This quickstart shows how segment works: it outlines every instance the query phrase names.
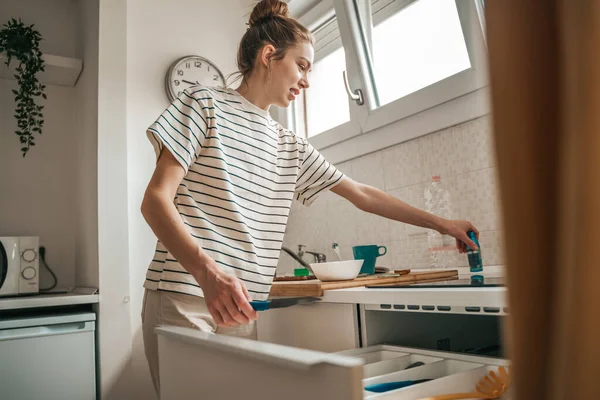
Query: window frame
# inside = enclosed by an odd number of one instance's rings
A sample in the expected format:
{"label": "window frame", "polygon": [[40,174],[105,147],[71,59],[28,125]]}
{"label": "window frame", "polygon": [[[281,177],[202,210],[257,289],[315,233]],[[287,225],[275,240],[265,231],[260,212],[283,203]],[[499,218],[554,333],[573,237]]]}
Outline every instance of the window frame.
{"label": "window frame", "polygon": [[[348,99],[350,116],[350,120],[308,139],[313,146],[317,145],[319,150],[359,135],[362,133],[362,128],[359,120],[355,119],[358,114],[365,114],[365,109]],[[338,18],[333,0],[322,0],[304,14],[297,18],[299,22],[312,32],[318,29],[333,18]],[[296,119],[294,107],[288,107],[287,112],[287,121],[296,121]],[[305,124],[303,123],[297,125],[290,125],[292,129],[298,132],[302,132],[302,135],[307,132]],[[323,142],[314,142],[314,140],[319,137],[326,140]],[[305,112],[304,105],[300,104],[295,106],[301,107],[304,114]],[[346,52],[346,68],[348,71],[348,56]],[[347,51],[342,38],[341,46]],[[304,0],[294,0],[295,3],[299,3]],[[336,49],[329,49],[328,54]],[[301,101],[306,101],[303,95]],[[302,126],[302,129],[298,129],[298,125]],[[315,62],[320,61],[315,58]]]}
{"label": "window frame", "polygon": [[[396,13],[416,0],[378,0],[387,3],[383,8],[377,10],[374,18],[371,8],[371,0],[322,0],[297,19],[311,31],[333,17],[337,19],[341,39],[346,55],[346,69],[351,90],[362,89],[365,104],[360,106],[348,98],[350,110],[350,121],[309,138],[311,144],[332,162],[340,162],[445,128],[489,113],[487,65],[487,51],[484,32],[485,28],[481,0],[455,0],[471,67],[467,69],[382,106],[378,106],[375,84],[370,65],[372,57],[365,50],[372,47],[364,44],[371,39],[372,18],[376,20]],[[426,113],[435,123],[417,124]],[[286,121],[293,121],[293,107],[288,107]],[[386,126],[398,127],[396,134],[391,134]],[[306,0],[292,0],[290,4],[299,3]]]}

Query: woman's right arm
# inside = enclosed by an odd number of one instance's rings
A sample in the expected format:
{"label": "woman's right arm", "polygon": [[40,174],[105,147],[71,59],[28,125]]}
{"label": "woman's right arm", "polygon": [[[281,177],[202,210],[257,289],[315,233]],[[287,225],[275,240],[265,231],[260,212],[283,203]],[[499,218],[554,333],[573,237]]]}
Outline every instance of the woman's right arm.
{"label": "woman's right arm", "polygon": [[219,326],[236,326],[240,324],[246,324],[257,318],[257,314],[249,304],[250,297],[243,283],[236,277],[222,271],[215,262],[201,247],[189,232],[186,227],[173,202],[178,186],[183,179],[185,172],[181,165],[168,150],[162,150],[153,175],[148,185],[142,202],[141,211],[145,219],[157,237],[175,258],[195,279],[203,290],[205,300],[209,311]]}

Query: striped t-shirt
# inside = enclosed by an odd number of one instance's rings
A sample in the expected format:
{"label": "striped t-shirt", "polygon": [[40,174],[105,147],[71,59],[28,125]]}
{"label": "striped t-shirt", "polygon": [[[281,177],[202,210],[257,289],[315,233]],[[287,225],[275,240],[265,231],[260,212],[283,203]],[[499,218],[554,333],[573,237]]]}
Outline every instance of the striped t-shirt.
{"label": "striped t-shirt", "polygon": [[[341,182],[344,176],[304,139],[285,129],[271,118],[268,112],[255,106],[234,90],[195,86],[183,92],[146,131],[154,147],[157,157],[165,146],[185,169],[185,176],[178,188],[174,202],[187,228],[203,249],[223,271],[236,275],[244,283],[253,300],[265,300],[268,296],[278,261],[291,204],[294,198],[308,206],[323,192]],[[203,295],[198,283],[174,258],[159,240],[153,259],[148,269],[144,286],[148,289],[178,292],[198,296]]]}

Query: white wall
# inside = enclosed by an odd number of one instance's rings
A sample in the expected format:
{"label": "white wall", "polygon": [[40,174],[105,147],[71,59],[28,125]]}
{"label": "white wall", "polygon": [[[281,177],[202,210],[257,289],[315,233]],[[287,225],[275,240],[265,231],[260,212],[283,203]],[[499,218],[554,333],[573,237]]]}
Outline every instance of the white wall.
{"label": "white wall", "polygon": [[[72,87],[46,86],[48,100],[40,104],[45,104],[43,136],[36,135],[36,144],[24,159],[21,154],[19,140],[14,132],[16,128],[14,96],[10,90],[17,87],[15,80],[0,80],[0,186],[2,193],[0,197],[0,235],[29,235],[40,236],[40,243],[47,248],[47,262],[57,275],[60,287],[74,286],[75,280],[75,243],[77,216],[73,211],[79,201],[76,176],[76,137],[87,133],[75,130],[73,109],[76,99],[76,89]],[[75,56],[77,52],[77,10],[72,0],[54,0],[50,1],[36,0],[2,0],[0,4],[0,24],[4,24],[11,18],[21,18],[26,25],[34,24],[43,36],[40,46],[43,51],[64,56]],[[52,281],[50,275],[42,268],[41,275],[41,287],[48,287]]]}
{"label": "white wall", "polygon": [[27,25],[35,24],[35,28],[42,34],[43,39],[40,43],[41,52],[76,58],[80,57],[79,48],[76,40],[79,32],[77,21],[79,17],[76,1],[72,0],[1,0],[0,5],[0,25],[4,25],[11,18],[21,18],[23,23]]}
{"label": "white wall", "polygon": [[142,197],[155,165],[154,153],[145,133],[146,128],[156,119],[169,104],[164,88],[164,77],[168,67],[176,58],[189,54],[198,54],[216,63],[225,75],[236,71],[235,60],[238,43],[246,29],[245,23],[251,9],[249,0],[198,1],[194,0],[129,0],[127,6],[127,147],[129,242],[129,251],[131,307],[131,333],[133,337],[133,354],[132,363],[136,385],[135,398],[150,399],[154,396],[141,341],[141,322],[140,318],[145,272],[152,257],[156,239],[141,215],[140,208]]}
{"label": "white wall", "polygon": [[126,65],[127,60],[126,33],[126,3],[120,0],[99,0],[98,126],[98,238],[100,302],[99,306],[98,335],[100,350],[100,374],[102,399],[126,399],[131,386],[130,381],[130,361],[132,344],[130,327],[131,317],[129,298],[129,262],[127,198],[127,157],[126,122],[127,118]]}
{"label": "white wall", "polygon": [[74,124],[76,145],[76,166],[75,177],[77,185],[77,194],[75,236],[75,260],[77,267],[75,271],[75,281],[78,286],[99,287],[98,256],[98,157],[97,153],[98,145],[98,0],[86,0],[78,2],[78,16],[79,32],[77,53],[82,57],[84,66],[82,73],[76,85],[75,120]]}

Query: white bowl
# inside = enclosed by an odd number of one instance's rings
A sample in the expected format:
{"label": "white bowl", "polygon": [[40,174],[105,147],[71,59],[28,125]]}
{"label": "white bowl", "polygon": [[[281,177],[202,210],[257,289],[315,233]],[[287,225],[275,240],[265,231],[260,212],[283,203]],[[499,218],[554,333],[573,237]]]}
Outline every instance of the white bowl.
{"label": "white bowl", "polygon": [[314,263],[310,264],[311,268],[316,276],[321,281],[332,281],[351,280],[357,277],[364,262],[364,260],[355,260],[337,261],[321,263]]}

